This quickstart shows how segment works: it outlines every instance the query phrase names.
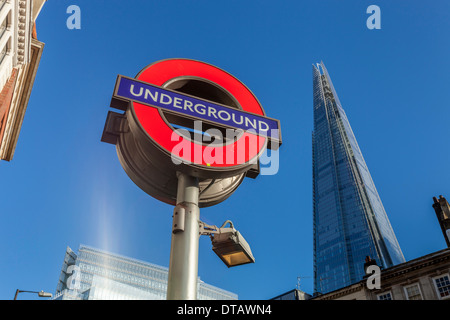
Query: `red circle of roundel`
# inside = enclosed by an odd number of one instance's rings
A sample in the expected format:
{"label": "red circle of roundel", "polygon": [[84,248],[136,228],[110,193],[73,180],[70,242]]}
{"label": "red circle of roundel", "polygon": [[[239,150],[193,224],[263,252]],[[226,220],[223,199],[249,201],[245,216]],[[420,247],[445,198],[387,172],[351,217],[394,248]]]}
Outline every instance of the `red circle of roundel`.
{"label": "red circle of roundel", "polygon": [[[179,157],[190,163],[212,167],[231,167],[248,163],[260,154],[266,144],[266,138],[245,132],[236,142],[222,146],[214,146],[199,144],[189,140],[177,134],[166,122],[157,108],[133,102],[135,114],[145,132],[162,148],[171,153],[178,144],[191,145],[191,152],[183,152]],[[212,65],[198,61],[185,59],[170,59],[157,62],[147,67],[138,74],[135,79],[159,86],[174,78],[188,76],[206,79],[219,85],[233,95],[244,111],[264,115],[264,111],[258,101],[248,88],[232,75]],[[216,162],[209,163],[207,155],[211,156]]]}

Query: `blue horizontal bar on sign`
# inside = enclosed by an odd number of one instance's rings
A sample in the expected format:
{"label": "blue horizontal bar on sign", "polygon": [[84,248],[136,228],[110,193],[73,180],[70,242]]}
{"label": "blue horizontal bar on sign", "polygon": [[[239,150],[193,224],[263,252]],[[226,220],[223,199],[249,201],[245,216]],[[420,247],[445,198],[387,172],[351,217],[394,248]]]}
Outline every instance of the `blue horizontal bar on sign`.
{"label": "blue horizontal bar on sign", "polygon": [[114,96],[170,111],[180,113],[197,119],[224,125],[225,126],[252,132],[258,135],[265,136],[274,140],[280,140],[280,134],[279,121],[259,115],[232,108],[178,92],[170,90],[154,85],[119,75]]}

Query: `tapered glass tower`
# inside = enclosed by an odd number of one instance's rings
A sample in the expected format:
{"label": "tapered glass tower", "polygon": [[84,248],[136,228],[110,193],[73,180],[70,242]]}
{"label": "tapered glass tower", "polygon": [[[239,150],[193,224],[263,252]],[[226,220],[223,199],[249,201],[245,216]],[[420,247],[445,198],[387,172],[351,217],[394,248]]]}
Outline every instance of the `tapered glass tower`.
{"label": "tapered glass tower", "polygon": [[314,292],[326,293],[363,280],[365,256],[369,256],[376,261],[379,266],[386,268],[405,261],[403,255],[359,147],[324,64],[313,65],[313,93],[314,113],[313,150],[313,211],[314,233]]}

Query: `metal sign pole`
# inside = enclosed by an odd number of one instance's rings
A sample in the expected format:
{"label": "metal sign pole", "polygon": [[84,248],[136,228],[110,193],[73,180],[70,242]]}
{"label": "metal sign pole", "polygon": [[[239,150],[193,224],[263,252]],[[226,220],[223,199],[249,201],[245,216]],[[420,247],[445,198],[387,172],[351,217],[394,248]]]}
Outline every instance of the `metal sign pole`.
{"label": "metal sign pole", "polygon": [[198,179],[181,173],[177,173],[178,179],[177,200],[177,204],[174,211],[173,226],[169,270],[167,292],[167,300],[197,300],[197,295],[198,262],[199,240],[200,235],[199,230],[200,212],[198,204],[199,198],[199,188]]}

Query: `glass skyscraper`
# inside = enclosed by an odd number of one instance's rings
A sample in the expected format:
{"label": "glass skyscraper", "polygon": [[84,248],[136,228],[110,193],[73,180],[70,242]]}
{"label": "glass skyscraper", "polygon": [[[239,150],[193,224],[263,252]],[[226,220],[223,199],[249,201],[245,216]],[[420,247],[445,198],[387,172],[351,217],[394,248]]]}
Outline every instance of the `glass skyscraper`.
{"label": "glass skyscraper", "polygon": [[[81,245],[77,254],[67,246],[67,248],[54,300],[166,300],[168,268],[131,258],[126,257],[90,247]],[[221,289],[205,283],[198,278],[197,300],[237,300],[238,296],[234,293]]]}
{"label": "glass skyscraper", "polygon": [[326,293],[363,280],[365,256],[370,256],[380,267],[385,268],[404,262],[405,260],[359,147],[324,64],[313,65],[313,85],[314,129],[312,138],[313,154],[313,213],[314,235],[314,293]]}

